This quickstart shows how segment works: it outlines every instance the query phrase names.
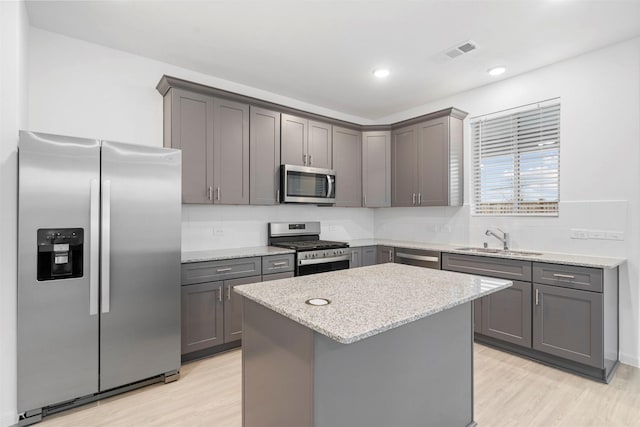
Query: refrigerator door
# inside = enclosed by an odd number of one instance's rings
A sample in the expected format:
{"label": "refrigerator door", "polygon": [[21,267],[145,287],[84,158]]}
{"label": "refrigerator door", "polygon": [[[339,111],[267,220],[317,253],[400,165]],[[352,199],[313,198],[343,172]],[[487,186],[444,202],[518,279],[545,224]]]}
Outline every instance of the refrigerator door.
{"label": "refrigerator door", "polygon": [[[100,149],[98,141],[21,131],[19,143],[18,242],[18,302],[17,307],[18,413],[36,409],[98,392],[98,347],[99,343],[98,288],[98,244]],[[97,250],[91,253],[92,246]]]}
{"label": "refrigerator door", "polygon": [[181,241],[181,151],[109,142],[102,142],[102,238],[100,368],[100,392],[179,369],[180,363],[180,263]]}

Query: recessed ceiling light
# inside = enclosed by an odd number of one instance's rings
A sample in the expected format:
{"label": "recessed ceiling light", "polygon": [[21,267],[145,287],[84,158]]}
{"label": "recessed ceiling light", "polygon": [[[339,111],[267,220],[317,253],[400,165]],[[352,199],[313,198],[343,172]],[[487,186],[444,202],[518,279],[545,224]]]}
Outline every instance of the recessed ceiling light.
{"label": "recessed ceiling light", "polygon": [[374,76],[378,78],[385,78],[389,76],[390,74],[390,70],[385,68],[376,68],[378,69],[374,69],[373,72]]}
{"label": "recessed ceiling light", "polygon": [[502,66],[497,66],[499,67],[494,67],[488,70],[488,73],[493,76],[497,76],[503,74],[506,70],[506,68]]}

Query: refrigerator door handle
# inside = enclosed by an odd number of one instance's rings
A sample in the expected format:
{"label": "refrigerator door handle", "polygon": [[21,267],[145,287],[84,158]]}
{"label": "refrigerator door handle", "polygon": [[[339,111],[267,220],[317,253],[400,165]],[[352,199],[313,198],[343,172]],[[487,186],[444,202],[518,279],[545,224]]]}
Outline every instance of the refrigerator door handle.
{"label": "refrigerator door handle", "polygon": [[98,294],[99,286],[99,235],[100,231],[99,224],[100,207],[99,190],[99,184],[97,179],[90,180],[90,266],[89,289],[89,315],[98,315],[99,296]]}
{"label": "refrigerator door handle", "polygon": [[101,252],[101,259],[102,263],[101,268],[101,313],[108,313],[110,310],[110,204],[111,180],[104,180],[102,188],[102,232],[101,241],[102,245]]}

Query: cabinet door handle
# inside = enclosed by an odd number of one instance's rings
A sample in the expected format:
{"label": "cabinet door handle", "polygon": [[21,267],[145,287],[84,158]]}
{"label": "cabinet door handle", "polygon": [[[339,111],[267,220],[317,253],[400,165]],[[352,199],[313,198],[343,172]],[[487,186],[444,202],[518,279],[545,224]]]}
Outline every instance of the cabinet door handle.
{"label": "cabinet door handle", "polygon": [[364,195],[363,198],[363,206],[366,207],[367,205],[366,195]]}
{"label": "cabinet door handle", "polygon": [[210,186],[208,188],[208,198],[209,200],[213,200],[213,188],[214,187]]}
{"label": "cabinet door handle", "polygon": [[223,291],[222,286],[222,284],[218,289],[218,301],[221,302],[223,301],[222,296]]}
{"label": "cabinet door handle", "polygon": [[217,274],[218,273],[230,271],[232,270],[232,267],[229,267],[225,268],[220,268],[216,269]]}
{"label": "cabinet door handle", "polygon": [[416,194],[414,193],[412,193],[412,205],[415,205],[416,203]]}
{"label": "cabinet door handle", "polygon": [[272,264],[274,267],[283,266],[287,265],[287,262],[283,261],[281,262],[275,262]]}
{"label": "cabinet door handle", "polygon": [[393,260],[393,253],[390,249],[389,254],[389,261],[392,262]]}
{"label": "cabinet door handle", "polygon": [[557,278],[566,279],[575,279],[575,276],[571,275],[561,274],[554,273],[553,276]]}
{"label": "cabinet door handle", "polygon": [[227,300],[230,300],[231,298],[231,285],[228,285],[227,288]]}
{"label": "cabinet door handle", "polygon": [[216,190],[217,192],[217,201],[220,201],[221,195],[221,191],[219,185]]}
{"label": "cabinet door handle", "polygon": [[307,165],[307,155],[305,154],[303,154],[303,164],[306,165]]}
{"label": "cabinet door handle", "polygon": [[276,204],[279,203],[280,199],[280,190],[278,190],[280,189],[276,190]]}
{"label": "cabinet door handle", "polygon": [[539,289],[536,289],[535,294],[535,304],[536,306],[539,305]]}
{"label": "cabinet door handle", "polygon": [[418,195],[418,205],[421,205],[421,192],[419,192]]}
{"label": "cabinet door handle", "polygon": [[312,164],[312,155],[310,155],[308,156],[309,160],[309,166],[313,165]]}

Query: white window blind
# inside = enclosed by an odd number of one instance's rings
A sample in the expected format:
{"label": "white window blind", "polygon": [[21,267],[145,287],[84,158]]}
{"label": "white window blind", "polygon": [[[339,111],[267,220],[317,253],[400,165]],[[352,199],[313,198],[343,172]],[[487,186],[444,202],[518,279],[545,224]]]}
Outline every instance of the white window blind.
{"label": "white window blind", "polygon": [[476,118],[471,122],[473,151],[473,213],[479,215],[525,215],[558,216],[560,157],[560,105],[559,98],[504,112]]}

